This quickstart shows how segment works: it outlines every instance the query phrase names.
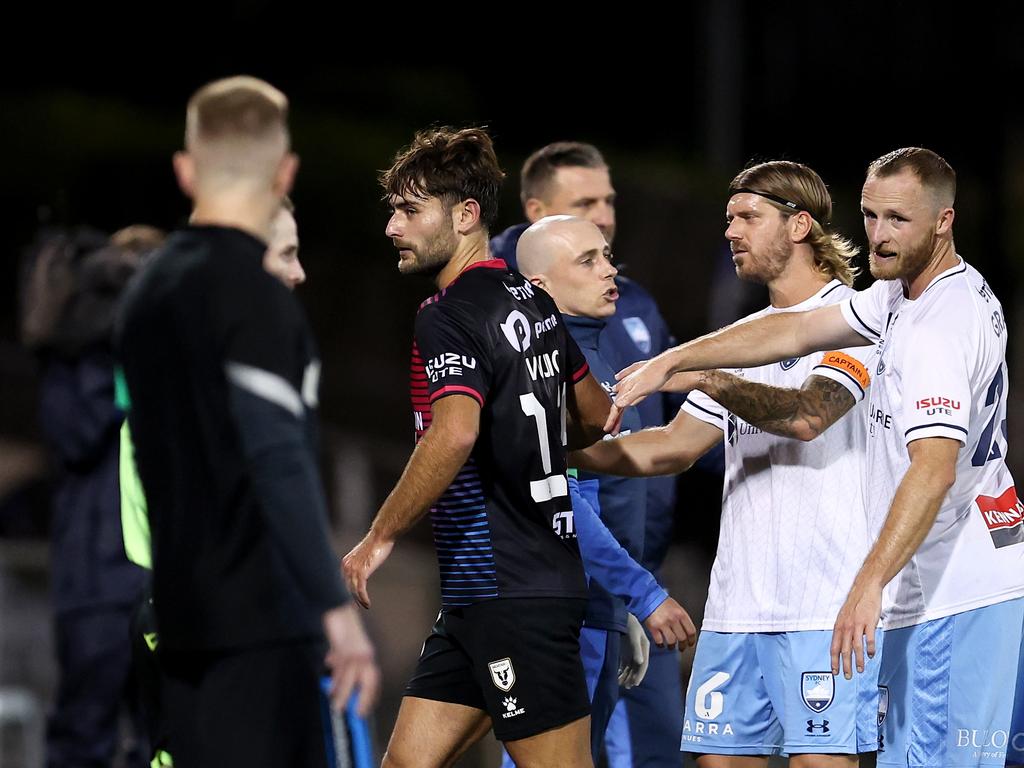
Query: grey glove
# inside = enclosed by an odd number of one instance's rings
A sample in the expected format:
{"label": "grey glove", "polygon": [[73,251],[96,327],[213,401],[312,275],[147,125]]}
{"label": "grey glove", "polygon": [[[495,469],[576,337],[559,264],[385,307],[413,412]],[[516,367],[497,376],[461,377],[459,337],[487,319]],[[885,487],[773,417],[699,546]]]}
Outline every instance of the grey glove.
{"label": "grey glove", "polygon": [[639,620],[633,614],[628,614],[627,632],[623,637],[620,654],[620,665],[618,679],[619,684],[627,689],[633,688],[641,683],[647,671],[649,660],[650,641]]}

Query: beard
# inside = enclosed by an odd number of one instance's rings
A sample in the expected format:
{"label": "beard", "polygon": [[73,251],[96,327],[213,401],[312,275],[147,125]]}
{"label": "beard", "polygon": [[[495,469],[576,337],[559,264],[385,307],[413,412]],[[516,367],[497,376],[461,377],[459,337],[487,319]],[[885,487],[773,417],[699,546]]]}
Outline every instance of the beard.
{"label": "beard", "polygon": [[767,284],[779,276],[785,269],[792,255],[793,249],[793,244],[789,239],[784,228],[780,228],[778,235],[765,249],[762,254],[754,256],[750,250],[746,252],[746,264],[742,267],[737,266],[736,271],[739,278],[761,284]]}
{"label": "beard", "polygon": [[902,279],[911,280],[919,274],[929,262],[933,256],[934,248],[931,238],[926,235],[921,241],[905,246],[896,257],[881,261],[877,259],[873,247],[869,255],[869,268],[873,277],[877,279],[889,280]]}
{"label": "beard", "polygon": [[446,266],[453,256],[457,245],[457,240],[454,230],[450,227],[442,226],[427,238],[422,248],[415,248],[408,244],[401,244],[413,251],[414,259],[399,261],[399,272],[406,275],[419,274],[434,277]]}

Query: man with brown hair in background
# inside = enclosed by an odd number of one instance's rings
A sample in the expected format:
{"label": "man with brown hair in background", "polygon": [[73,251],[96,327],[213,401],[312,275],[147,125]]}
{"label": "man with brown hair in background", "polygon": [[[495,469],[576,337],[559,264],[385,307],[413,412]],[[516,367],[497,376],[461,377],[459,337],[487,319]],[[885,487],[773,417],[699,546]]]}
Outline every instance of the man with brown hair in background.
{"label": "man with brown hair in background", "polygon": [[118,349],[132,403],[129,419],[152,529],[154,603],[159,629],[170,749],[179,765],[320,766],[325,761],[318,688],[325,633],[337,702],[343,705],[353,685],[361,688],[361,712],[375,700],[379,676],[371,646],[338,575],[336,558],[330,548],[326,506],[316,467],[314,435],[319,365],[305,319],[293,296],[262,268],[272,221],[292,183],[298,162],[289,149],[286,97],[263,81],[239,76],[214,82],[197,91],[188,104],[185,151],[173,157],[179,185],[195,204],[189,227],[172,235],[128,295],[123,310]]}

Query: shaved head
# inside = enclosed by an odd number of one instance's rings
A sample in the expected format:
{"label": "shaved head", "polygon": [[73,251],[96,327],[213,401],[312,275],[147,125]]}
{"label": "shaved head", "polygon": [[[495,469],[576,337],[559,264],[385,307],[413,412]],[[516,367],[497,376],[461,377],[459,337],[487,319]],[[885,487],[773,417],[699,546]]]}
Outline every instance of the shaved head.
{"label": "shaved head", "polygon": [[543,218],[532,225],[520,237],[517,248],[517,259],[520,271],[534,284],[542,288],[552,296],[561,312],[565,314],[601,319],[614,314],[618,293],[614,281],[617,271],[611,262],[611,251],[603,233],[596,224],[574,216],[557,215]]}
{"label": "shaved head", "polygon": [[520,272],[529,279],[547,271],[555,257],[572,258],[574,246],[574,235],[593,230],[600,232],[596,226],[578,217],[567,215],[556,215],[543,218],[531,225],[521,236],[517,244],[516,257]]}

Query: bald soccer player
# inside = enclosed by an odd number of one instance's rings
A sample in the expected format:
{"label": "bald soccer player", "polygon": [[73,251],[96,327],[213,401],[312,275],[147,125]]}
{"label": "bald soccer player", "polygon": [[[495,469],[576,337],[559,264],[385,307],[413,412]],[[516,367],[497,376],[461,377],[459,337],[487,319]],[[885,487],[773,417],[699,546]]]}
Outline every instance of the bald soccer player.
{"label": "bald soccer player", "polygon": [[[607,390],[614,384],[615,357],[609,357],[605,324],[614,317],[619,294],[610,245],[601,229],[594,223],[575,216],[559,215],[540,219],[526,230],[518,240],[517,255],[520,271],[535,285],[546,290],[555,300],[566,326],[584,354],[593,373]],[[619,698],[618,670],[622,643],[631,644],[626,603],[617,595],[630,592],[616,584],[591,580],[585,623],[581,635],[581,652],[592,702],[591,744],[595,762],[599,761],[609,720]],[[639,561],[643,552],[647,488],[645,479],[580,473],[581,484],[591,481],[598,483],[598,510],[602,520],[629,555]],[[688,614],[669,597],[652,613],[639,613],[631,605],[630,610],[648,628],[659,646],[693,645],[697,633]],[[637,431],[643,426],[639,414],[634,410],[624,412],[621,428],[624,433]],[[652,576],[647,574],[652,586],[658,587]],[[664,643],[667,634],[676,642]],[[585,550],[584,565],[589,569]]]}

